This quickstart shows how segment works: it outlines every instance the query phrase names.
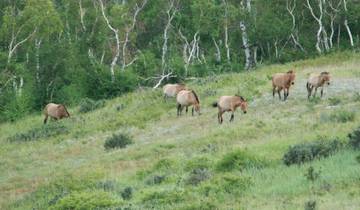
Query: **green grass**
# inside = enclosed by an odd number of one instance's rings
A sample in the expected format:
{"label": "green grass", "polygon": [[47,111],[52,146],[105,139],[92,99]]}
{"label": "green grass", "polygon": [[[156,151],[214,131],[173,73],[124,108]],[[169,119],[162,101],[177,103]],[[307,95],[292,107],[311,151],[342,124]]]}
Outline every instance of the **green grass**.
{"label": "green grass", "polygon": [[[360,55],[349,52],[332,54],[319,58],[280,65],[262,66],[252,72],[226,74],[189,81],[188,86],[196,90],[200,98],[202,115],[193,117],[189,114],[177,118],[174,100],[163,102],[161,90],[142,89],[105,102],[105,106],[84,114],[79,112],[79,106],[69,109],[72,117],[58,123],[67,130],[53,134],[42,128],[42,117],[39,112],[15,122],[0,124],[0,209],[59,209],[81,207],[130,207],[137,209],[217,209],[302,209],[311,196],[311,185],[304,175],[310,165],[321,171],[319,180],[314,183],[315,197],[318,209],[356,209],[360,204],[360,166],[356,159],[360,152],[344,149],[331,156],[300,165],[285,166],[281,159],[291,145],[323,139],[348,141],[347,134],[360,125],[359,109],[360,103],[356,96],[360,79],[359,73]],[[237,110],[233,124],[228,122],[230,115],[224,114],[224,123],[220,126],[217,122],[217,110],[210,106],[219,96],[239,94],[250,100],[247,115]],[[273,73],[286,71],[294,67],[298,75],[287,102],[272,98],[270,77]],[[326,89],[324,98],[308,101],[305,86],[306,77],[311,72],[330,71],[333,79],[331,86]],[[122,149],[105,150],[104,145],[106,140],[117,133],[126,133],[132,137],[133,143]],[[30,141],[9,141],[20,134],[37,137]]]}

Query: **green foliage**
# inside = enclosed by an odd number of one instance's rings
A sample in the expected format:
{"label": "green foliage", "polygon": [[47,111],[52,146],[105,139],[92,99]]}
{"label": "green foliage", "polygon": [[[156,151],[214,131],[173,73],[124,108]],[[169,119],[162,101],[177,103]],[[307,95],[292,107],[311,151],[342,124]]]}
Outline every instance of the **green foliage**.
{"label": "green foliage", "polygon": [[315,171],[314,167],[310,166],[307,170],[305,174],[304,175],[309,182],[310,180],[313,184],[320,176],[321,171],[320,173],[320,171]]}
{"label": "green foliage", "polygon": [[320,140],[312,142],[303,143],[299,144],[289,147],[288,151],[284,154],[283,158],[283,162],[287,165],[298,164],[302,164],[302,163],[311,161],[315,159],[328,157],[339,150],[343,147],[343,145],[339,140],[335,139],[335,140],[328,141],[324,140]]}
{"label": "green foliage", "polygon": [[132,198],[133,194],[133,188],[131,187],[128,187],[124,188],[121,192],[121,197],[125,200],[130,200]]}
{"label": "green foliage", "polygon": [[162,183],[166,178],[166,176],[164,175],[155,175],[153,176],[152,176],[148,179],[146,180],[146,184],[151,185],[157,185]]}
{"label": "green foliage", "polygon": [[17,96],[11,99],[8,102],[4,107],[0,116],[0,121],[15,121],[22,118],[23,117],[28,114],[29,114],[32,108],[32,102],[30,97],[25,95],[22,96]]}
{"label": "green foliage", "polygon": [[231,152],[224,155],[221,160],[217,163],[216,169],[219,171],[231,171],[236,170],[241,171],[245,169],[252,168],[261,168],[265,166],[265,161],[259,158],[248,152],[241,150],[238,150]]}
{"label": "green foliage", "polygon": [[41,139],[44,139],[57,136],[63,134],[68,134],[70,129],[63,124],[59,123],[49,123],[49,124],[34,128],[26,132],[22,133],[18,133],[8,139],[11,142],[22,142],[33,141]]}
{"label": "green foliage", "polygon": [[151,191],[145,192],[141,200],[142,200],[142,202],[148,205],[162,205],[166,204],[167,205],[174,204],[185,201],[186,193],[184,190],[180,189],[177,189],[173,190],[161,190]]}
{"label": "green foliage", "polygon": [[335,112],[330,115],[330,120],[333,121],[343,123],[354,121],[355,117],[355,112],[343,110],[340,110]]}
{"label": "green foliage", "polygon": [[315,210],[316,208],[316,201],[315,200],[311,200],[306,202],[305,203],[304,209],[307,210]]}
{"label": "green foliage", "polygon": [[332,97],[328,99],[329,101],[329,105],[334,106],[339,105],[341,103],[341,99],[337,97]]}
{"label": "green foliage", "polygon": [[66,196],[58,201],[54,206],[50,207],[50,209],[55,210],[65,210],[69,209],[80,210],[90,210],[114,207],[120,205],[122,203],[120,199],[116,198],[109,193],[108,192],[100,191],[84,191],[80,192],[74,192]]}
{"label": "green foliage", "polygon": [[105,143],[104,144],[104,148],[107,150],[119,148],[125,148],[127,145],[132,144],[133,144],[133,139],[127,134],[119,133],[121,134],[113,134],[110,138],[106,139]]}
{"label": "green foliage", "polygon": [[91,99],[87,98],[84,98],[80,103],[79,108],[79,112],[81,113],[85,113],[101,108],[105,106],[105,101],[103,100],[99,100],[95,101]]}
{"label": "green foliage", "polygon": [[197,185],[206,180],[211,178],[211,174],[209,170],[204,168],[197,168],[192,171],[186,181],[187,184],[193,185]]}
{"label": "green foliage", "polygon": [[360,149],[360,127],[356,129],[352,132],[353,133],[348,134],[349,140],[349,145],[354,149]]}

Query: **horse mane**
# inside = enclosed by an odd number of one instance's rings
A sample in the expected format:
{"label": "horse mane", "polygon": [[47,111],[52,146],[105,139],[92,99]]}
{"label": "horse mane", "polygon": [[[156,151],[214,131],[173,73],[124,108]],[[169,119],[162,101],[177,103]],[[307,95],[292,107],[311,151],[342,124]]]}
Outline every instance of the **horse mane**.
{"label": "horse mane", "polygon": [[244,97],[241,96],[236,94],[235,96],[240,98],[242,101],[246,101]]}
{"label": "horse mane", "polygon": [[291,74],[295,72],[292,70],[290,70],[286,73]]}
{"label": "horse mane", "polygon": [[70,115],[68,111],[67,110],[66,106],[62,104],[59,104],[59,106],[64,108],[65,111],[68,115],[70,118]]}
{"label": "horse mane", "polygon": [[200,103],[199,99],[197,95],[194,90],[191,90],[191,91],[193,94],[197,102]]}
{"label": "horse mane", "polygon": [[328,75],[330,73],[325,71],[323,72],[321,72],[320,75]]}

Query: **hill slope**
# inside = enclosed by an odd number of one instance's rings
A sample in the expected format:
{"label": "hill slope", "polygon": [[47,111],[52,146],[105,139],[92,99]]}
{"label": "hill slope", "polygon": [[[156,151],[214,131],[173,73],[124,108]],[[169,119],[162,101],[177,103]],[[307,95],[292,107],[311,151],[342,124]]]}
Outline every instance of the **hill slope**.
{"label": "hill slope", "polygon": [[[166,209],[215,209],[303,209],[304,203],[310,199],[316,199],[319,209],[356,209],[359,205],[360,168],[356,161],[357,151],[343,150],[330,157],[301,165],[285,166],[281,159],[290,145],[322,139],[347,141],[347,134],[360,125],[359,109],[360,101],[356,94],[360,89],[360,54],[344,53],[283,65],[265,66],[251,73],[228,74],[195,80],[187,84],[199,93],[203,115],[193,117],[189,114],[177,118],[174,99],[164,103],[160,91],[140,90],[106,102],[105,107],[86,114],[80,114],[77,108],[69,109],[73,117],[44,128],[40,114],[35,114],[17,122],[0,125],[1,156],[0,161],[0,209],[63,209],[82,206],[86,209],[96,206],[129,206],[133,209],[145,208]],[[223,125],[217,124],[217,110],[209,105],[221,95],[230,95],[237,93],[251,100],[247,115],[237,112],[233,123],[227,122],[230,116],[226,113]],[[297,74],[295,85],[291,90],[288,101],[284,102],[272,97],[270,76],[274,73],[286,71],[295,67]],[[332,73],[333,83],[326,89],[324,98],[307,101],[305,85],[307,75],[311,72],[320,72],[325,70]],[[115,133],[129,133],[135,142],[126,148],[106,151],[103,146],[106,139]],[[237,153],[255,161],[255,165],[242,170],[221,168],[222,164]],[[313,185],[303,176],[310,165],[321,171],[319,180]],[[353,115],[354,119],[339,122],[333,119],[334,113]],[[22,141],[30,138],[34,140]]]}

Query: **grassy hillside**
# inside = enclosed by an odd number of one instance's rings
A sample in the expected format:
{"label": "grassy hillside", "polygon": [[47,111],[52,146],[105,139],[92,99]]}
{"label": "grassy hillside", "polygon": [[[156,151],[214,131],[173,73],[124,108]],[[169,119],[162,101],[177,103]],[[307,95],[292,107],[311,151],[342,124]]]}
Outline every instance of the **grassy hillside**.
{"label": "grassy hillside", "polygon": [[[141,89],[110,101],[104,107],[85,114],[80,114],[77,107],[70,108],[71,118],[43,127],[40,112],[19,121],[0,125],[0,209],[77,209],[89,209],[93,207],[128,207],[132,209],[302,209],[308,200],[316,200],[317,209],[357,209],[360,204],[360,164],[355,160],[359,152],[346,148],[329,157],[300,165],[286,166],[281,159],[291,145],[323,139],[330,141],[336,138],[343,142],[348,142],[347,134],[360,125],[360,98],[358,94],[360,87],[360,54],[341,53],[315,59],[280,65],[264,66],[252,73],[227,74],[189,81],[188,85],[199,93],[203,115],[193,117],[189,114],[177,118],[174,100],[163,102],[161,90]],[[209,105],[221,95],[231,95],[236,93],[250,100],[248,114],[236,112],[234,123],[228,123],[230,115],[225,113],[223,125],[217,124],[217,110]],[[270,76],[274,73],[286,71],[293,67],[297,73],[295,85],[290,91],[288,101],[284,102],[272,97]],[[307,75],[311,72],[326,71],[331,72],[333,80],[331,85],[326,89],[324,98],[307,101],[305,85]],[[129,134],[135,142],[122,149],[104,150],[104,141],[118,132]],[[312,184],[304,175],[310,165],[320,172],[319,178]]]}

